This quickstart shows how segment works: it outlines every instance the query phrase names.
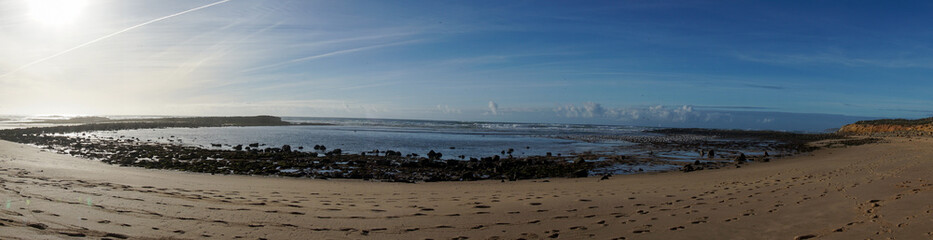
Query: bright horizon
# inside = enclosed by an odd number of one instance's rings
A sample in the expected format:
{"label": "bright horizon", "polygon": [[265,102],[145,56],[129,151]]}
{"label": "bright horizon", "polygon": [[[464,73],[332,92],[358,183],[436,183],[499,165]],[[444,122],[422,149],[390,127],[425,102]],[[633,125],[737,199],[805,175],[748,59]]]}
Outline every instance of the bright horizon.
{"label": "bright horizon", "polygon": [[926,2],[847,5],[802,1],[705,3],[644,1],[565,3],[478,1],[463,2],[419,1],[343,1],[339,2],[234,0],[222,1],[3,0],[0,9],[0,115],[251,115],[605,124],[647,126],[819,130],[866,118],[917,118],[933,116],[932,82],[927,79],[933,69],[931,31],[918,23],[929,22],[931,6]]}

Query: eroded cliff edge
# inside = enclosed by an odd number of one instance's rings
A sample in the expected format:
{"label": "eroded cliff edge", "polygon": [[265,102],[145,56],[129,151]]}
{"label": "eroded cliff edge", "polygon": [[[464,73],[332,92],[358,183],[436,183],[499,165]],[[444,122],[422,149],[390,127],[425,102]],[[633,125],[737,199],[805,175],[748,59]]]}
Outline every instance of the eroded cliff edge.
{"label": "eroded cliff edge", "polygon": [[911,120],[905,119],[887,119],[863,121],[859,121],[855,123],[846,125],[839,129],[838,133],[855,134],[888,133],[895,132],[906,132],[929,133],[933,133],[933,117],[929,118]]}

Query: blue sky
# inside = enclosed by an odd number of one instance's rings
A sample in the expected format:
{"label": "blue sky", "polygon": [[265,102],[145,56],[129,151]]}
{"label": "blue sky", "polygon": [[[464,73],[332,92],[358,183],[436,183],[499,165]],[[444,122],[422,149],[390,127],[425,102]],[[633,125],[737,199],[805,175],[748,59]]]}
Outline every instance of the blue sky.
{"label": "blue sky", "polygon": [[0,95],[0,114],[136,115],[241,115],[266,114],[295,116],[399,118],[463,120],[588,123],[808,130],[827,128],[865,117],[928,117],[933,115],[933,80],[933,31],[925,24],[933,21],[930,2],[850,1],[845,2],[813,1],[584,1],[281,1],[235,0],[227,1],[1,0],[0,9]]}

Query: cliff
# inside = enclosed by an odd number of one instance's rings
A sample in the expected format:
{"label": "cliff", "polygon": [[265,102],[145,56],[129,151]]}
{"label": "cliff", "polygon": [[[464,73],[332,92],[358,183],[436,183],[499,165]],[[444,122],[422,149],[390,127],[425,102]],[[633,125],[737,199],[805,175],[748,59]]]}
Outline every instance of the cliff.
{"label": "cliff", "polygon": [[839,129],[839,133],[852,133],[856,134],[869,133],[900,132],[933,132],[933,118],[926,118],[922,119],[911,120],[905,119],[886,119],[865,121],[861,121],[851,124],[846,125]]}

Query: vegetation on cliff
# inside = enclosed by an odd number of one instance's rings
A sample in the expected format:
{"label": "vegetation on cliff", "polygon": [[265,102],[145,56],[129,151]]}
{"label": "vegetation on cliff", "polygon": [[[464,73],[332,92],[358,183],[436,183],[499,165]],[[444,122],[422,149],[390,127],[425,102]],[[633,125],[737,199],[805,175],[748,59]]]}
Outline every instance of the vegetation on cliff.
{"label": "vegetation on cliff", "polygon": [[859,121],[854,124],[860,125],[887,125],[908,126],[929,125],[933,124],[933,117],[928,118],[918,119],[889,119],[869,120]]}
{"label": "vegetation on cliff", "polygon": [[861,121],[841,127],[839,133],[869,134],[876,133],[884,133],[901,132],[916,133],[933,132],[933,118],[925,118],[921,119],[885,119]]}

